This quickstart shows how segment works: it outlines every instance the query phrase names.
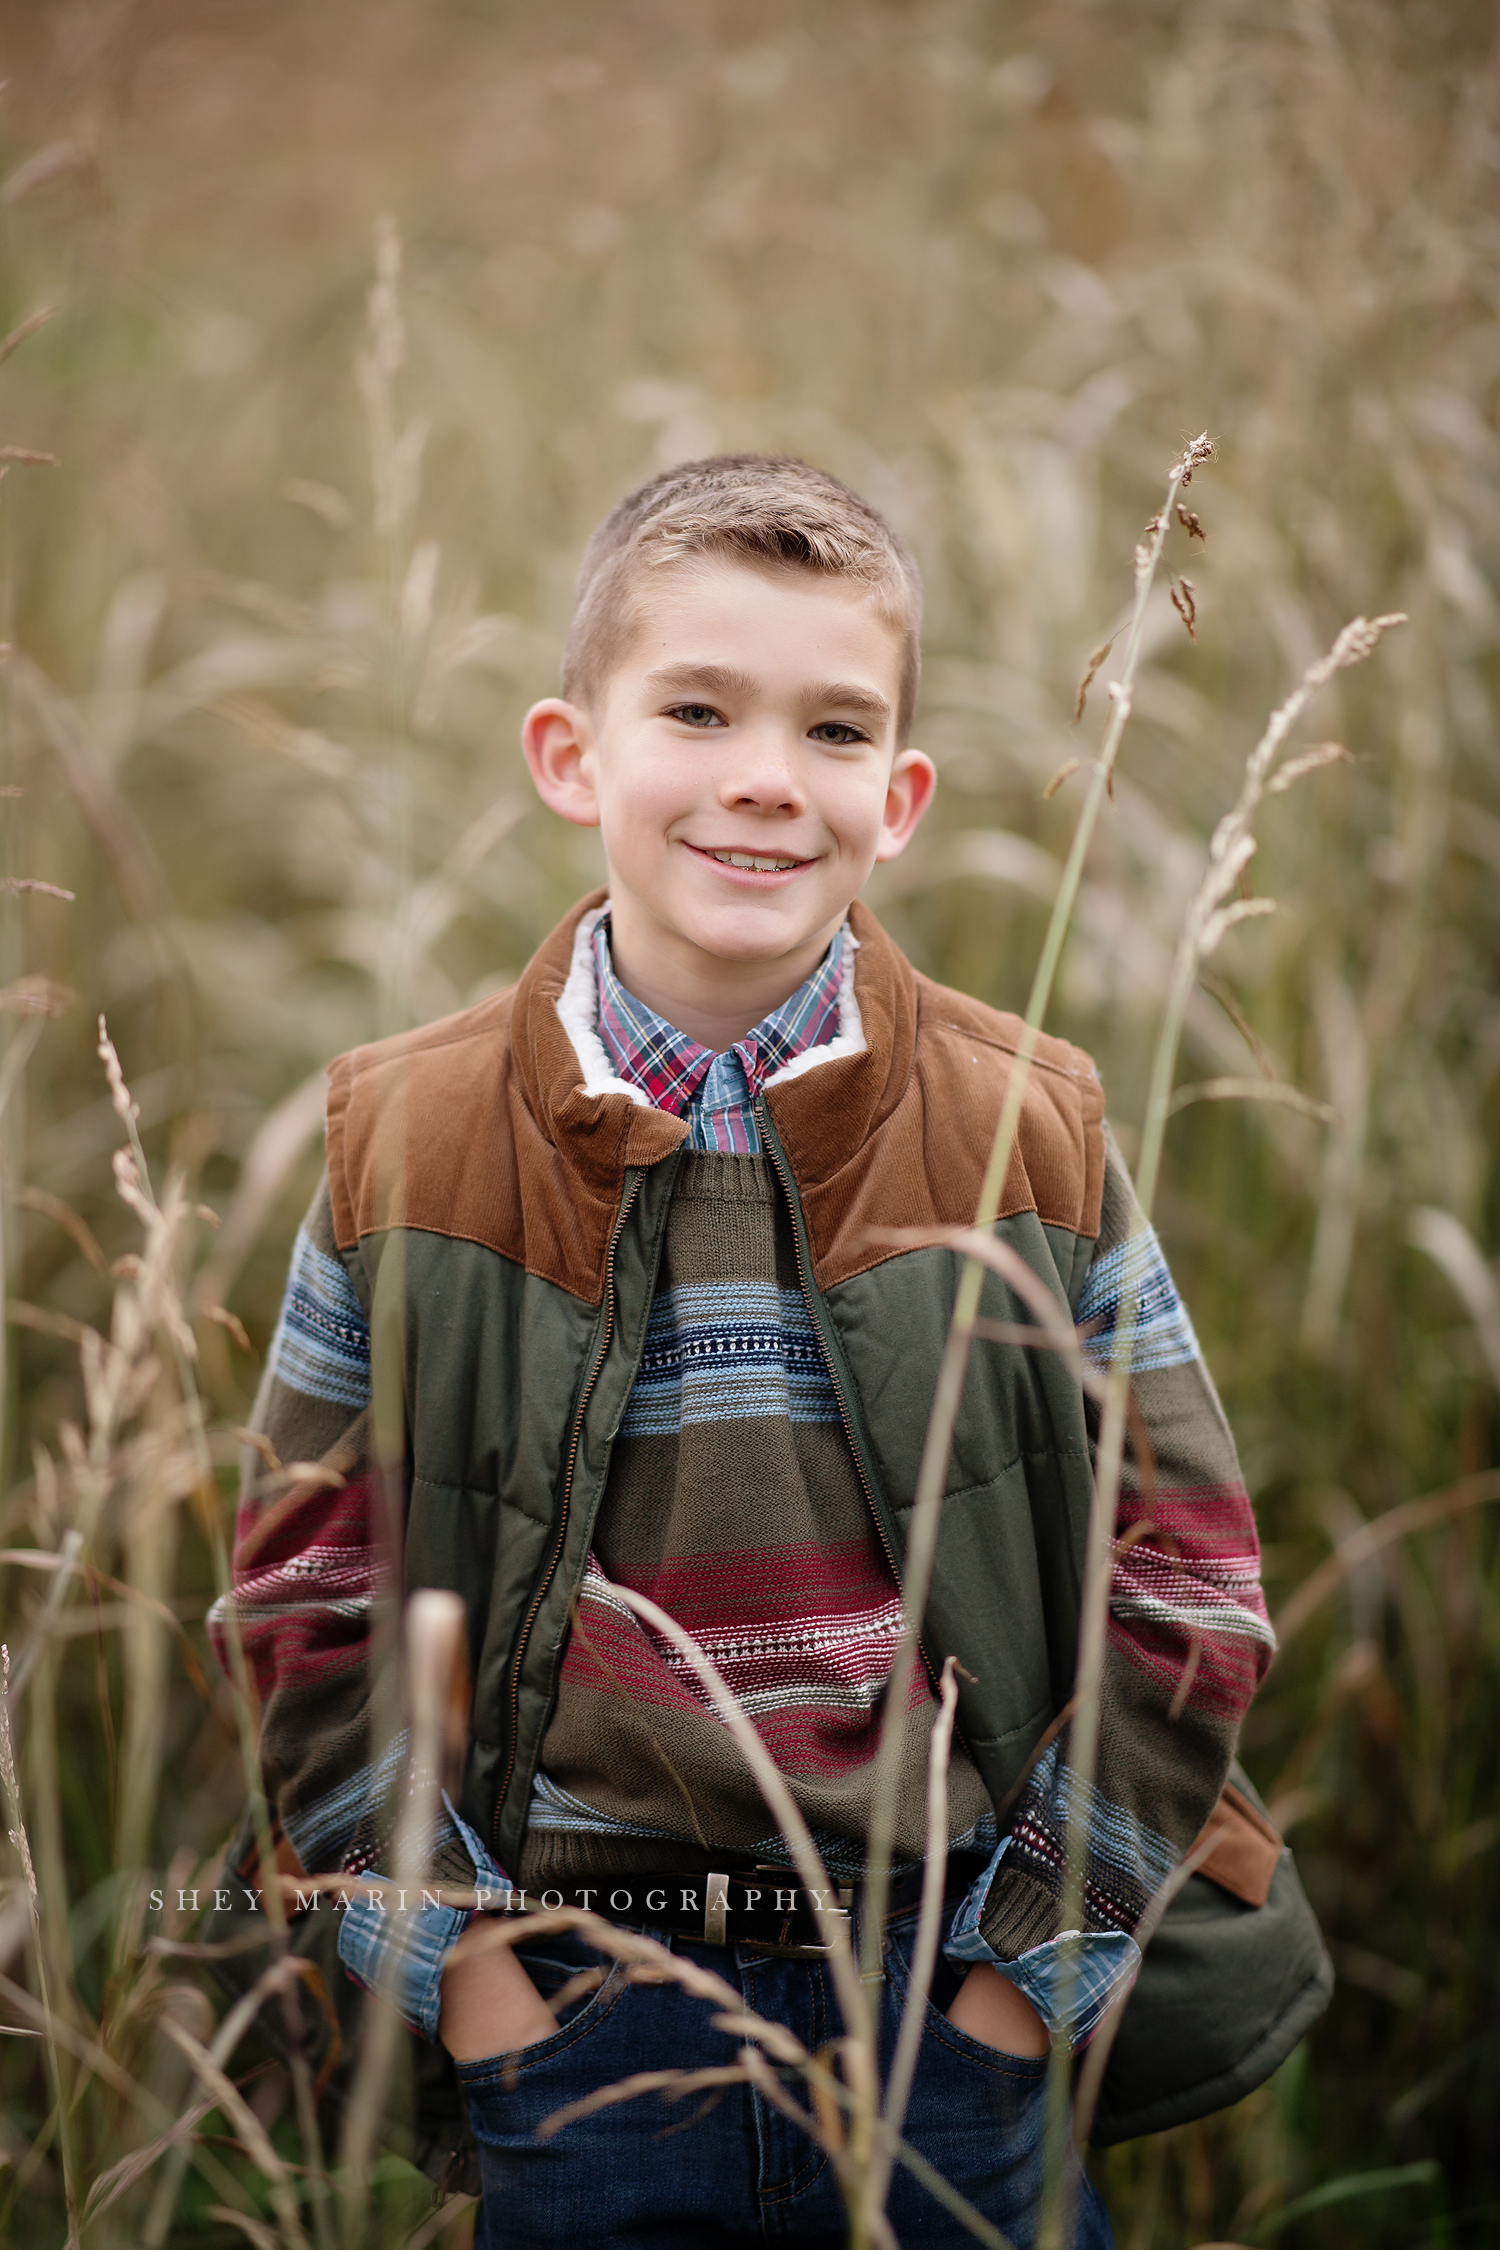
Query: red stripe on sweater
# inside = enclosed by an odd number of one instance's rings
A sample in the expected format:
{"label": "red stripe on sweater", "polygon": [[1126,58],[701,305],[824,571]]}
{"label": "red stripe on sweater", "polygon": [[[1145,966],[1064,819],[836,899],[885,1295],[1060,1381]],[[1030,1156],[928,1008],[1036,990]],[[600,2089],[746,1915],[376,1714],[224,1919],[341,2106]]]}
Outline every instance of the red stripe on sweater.
{"label": "red stripe on sweater", "polygon": [[[889,1673],[893,1650],[892,1634],[861,1632],[862,1619],[855,1618],[829,1647],[798,1646],[784,1623],[709,1629],[700,1638],[734,1695],[762,1699],[762,1707],[750,1713],[756,1730],[786,1772],[832,1777],[858,1769],[876,1755],[880,1720],[869,1706]],[[600,1579],[587,1578],[562,1668],[568,1685],[620,1697],[638,1707],[704,1716],[712,1711],[707,1694],[686,1661],[667,1643],[610,1605]],[[907,1707],[915,1710],[930,1699],[925,1678],[918,1673],[911,1683]],[[745,1640],[763,1636],[765,1645],[751,1652]],[[787,1698],[766,1707],[766,1694]],[[857,1702],[846,1701],[861,1687],[866,1691]]]}
{"label": "red stripe on sweater", "polygon": [[703,1554],[672,1555],[654,1568],[620,1574],[620,1582],[650,1597],[692,1632],[704,1623],[724,1630],[740,1619],[760,1627],[786,1617],[839,1616],[885,1608],[896,1596],[894,1579],[870,1540],[860,1539],[826,1545],[805,1541]]}
{"label": "red stripe on sweater", "polygon": [[308,1492],[297,1491],[277,1501],[251,1500],[242,1502],[237,1516],[233,1571],[237,1590],[244,1578],[257,1577],[280,1565],[294,1563],[311,1549],[355,1548],[368,1551],[376,1515],[370,1478],[361,1475],[340,1486]]}

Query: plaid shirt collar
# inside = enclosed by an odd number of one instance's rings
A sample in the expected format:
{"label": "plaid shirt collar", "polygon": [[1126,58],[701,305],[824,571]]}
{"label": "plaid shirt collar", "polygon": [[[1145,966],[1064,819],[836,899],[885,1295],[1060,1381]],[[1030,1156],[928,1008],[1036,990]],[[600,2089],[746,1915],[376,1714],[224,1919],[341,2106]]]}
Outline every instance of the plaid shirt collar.
{"label": "plaid shirt collar", "polygon": [[[688,1115],[715,1060],[715,1052],[671,1025],[624,988],[613,971],[607,909],[595,927],[593,940],[598,996],[598,1033],[617,1075],[646,1092],[654,1106],[679,1117]],[[836,935],[826,955],[809,978],[730,1050],[741,1063],[752,1102],[775,1071],[802,1053],[831,1041],[837,1034],[847,924]]]}

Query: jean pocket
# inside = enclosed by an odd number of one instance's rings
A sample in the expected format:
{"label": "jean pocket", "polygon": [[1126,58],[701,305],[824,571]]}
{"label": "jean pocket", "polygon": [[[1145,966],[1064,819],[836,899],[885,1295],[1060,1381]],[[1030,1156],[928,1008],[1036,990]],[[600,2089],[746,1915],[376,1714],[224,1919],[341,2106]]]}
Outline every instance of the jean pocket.
{"label": "jean pocket", "polygon": [[[988,2045],[958,2027],[926,1996],[921,2002],[924,2048],[941,2049],[957,2060],[972,2063],[1005,2080],[1021,2091],[1044,2082],[1049,2056],[1026,2056]],[[897,1924],[887,1936],[886,1971],[891,1990],[903,2015],[912,1998],[911,1951],[915,1934],[915,1917]]]}
{"label": "jean pocket", "polygon": [[605,2022],[628,1987],[623,1966],[582,1951],[573,1959],[571,1947],[565,1952],[555,1949],[533,1956],[523,1953],[520,1958],[543,1998],[553,2002],[573,1978],[597,1967],[602,1981],[590,1992],[580,1992],[554,2033],[520,2047],[466,2060],[453,2059],[459,2082],[470,2092],[489,2087],[507,2091],[554,2059],[575,2049]]}
{"label": "jean pocket", "polygon": [[[597,1970],[602,1981],[610,1965],[608,1958],[580,1942],[571,1941],[567,1933],[558,1933],[536,1946],[518,1947],[516,1957],[541,1996],[550,2003],[570,1984]],[[579,2006],[592,1996],[580,1985]]]}

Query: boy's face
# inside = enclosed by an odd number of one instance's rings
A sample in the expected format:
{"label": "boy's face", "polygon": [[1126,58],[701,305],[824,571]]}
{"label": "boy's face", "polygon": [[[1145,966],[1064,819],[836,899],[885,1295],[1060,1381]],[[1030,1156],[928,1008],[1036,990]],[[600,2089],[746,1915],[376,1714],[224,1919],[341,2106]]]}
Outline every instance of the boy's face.
{"label": "boy's face", "polygon": [[933,793],[934,769],[921,751],[894,751],[902,648],[865,593],[847,581],[797,569],[771,570],[706,557],[666,567],[645,587],[637,633],[592,712],[552,699],[529,713],[523,739],[543,799],[569,819],[601,828],[609,868],[615,965],[631,990],[670,1015],[644,982],[668,992],[675,984],[792,990],[813,968],[875,864],[902,851]]}

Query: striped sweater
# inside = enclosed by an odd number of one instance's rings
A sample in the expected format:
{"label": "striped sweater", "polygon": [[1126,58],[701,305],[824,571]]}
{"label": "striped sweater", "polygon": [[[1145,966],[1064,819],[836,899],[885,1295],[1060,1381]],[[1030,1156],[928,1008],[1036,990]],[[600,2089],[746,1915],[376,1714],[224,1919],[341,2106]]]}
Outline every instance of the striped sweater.
{"label": "striped sweater", "polygon": [[[895,1581],[873,1535],[787,1250],[775,1189],[759,1159],[689,1157],[674,1202],[661,1284],[583,1585],[532,1805],[521,1876],[702,1860],[706,1850],[782,1858],[724,1733],[681,1668],[609,1595],[612,1582],[648,1590],[706,1642],[745,1699],[840,1872],[858,1868],[873,1725],[899,1607]],[[1154,1455],[1153,1537],[1133,1542],[1145,1512],[1140,1480],[1128,1470],[1120,1507],[1096,1786],[1090,1795],[1086,1960],[1064,2009],[1054,1982],[1063,1820],[1075,1803],[1064,1732],[1032,1774],[953,1935],[957,1957],[996,1961],[1053,2020],[1081,2036],[1134,1961],[1133,1926],[1211,1803],[1241,1714],[1270,1652],[1253,1523],[1223,1416],[1167,1270],[1110,1143],[1100,1233],[1077,1313],[1091,1355],[1105,1364],[1122,1297],[1135,1296],[1134,1387]],[[372,1764],[366,1744],[369,1608],[380,1589],[375,1494],[364,1463],[370,1338],[335,1238],[325,1185],[300,1236],[256,1421],[279,1459],[322,1461],[343,1483],[263,1501],[253,1462],[240,1515],[235,1601],[262,1699],[264,1778],[281,1827],[304,1867],[379,1867],[393,1821],[401,1738]],[[655,1099],[687,1102],[697,1148],[752,1148],[756,1036],[695,1077],[719,1102],[718,1122],[700,1134],[691,1082]],[[420,1982],[406,2012],[431,2035],[441,1954],[462,1921],[408,1935]],[[920,1849],[917,1782],[932,1706],[922,1682],[913,1692],[899,1847]],[[953,1834],[980,1845],[994,1838],[993,1815],[962,1750],[955,1761]],[[648,1083],[646,1061],[611,1024],[607,950],[597,949],[600,1032],[622,1077]],[[495,1872],[475,1837],[451,1822],[434,1849],[454,1874]],[[804,991],[787,1004],[811,1040],[828,1035],[829,1020]],[[655,1018],[646,1025],[648,1057],[685,1038]],[[745,1124],[733,1124],[736,1056]]]}
{"label": "striped sweater", "polygon": [[[616,1585],[647,1595],[698,1638],[756,1724],[835,1875],[854,1878],[862,1869],[882,1706],[902,1617],[898,1586],[880,1546],[801,1293],[786,1205],[767,1157],[693,1155],[678,1174],[643,1358],[619,1433],[536,1787],[520,1877],[532,1891],[628,1869],[788,1860],[750,1771],[687,1663],[615,1597]],[[917,1673],[909,1703],[895,1848],[907,1860],[921,1857],[927,1746],[935,1705],[924,1673]],[[993,1847],[994,1820],[977,1773],[961,1749],[951,1774],[952,1834]]]}

